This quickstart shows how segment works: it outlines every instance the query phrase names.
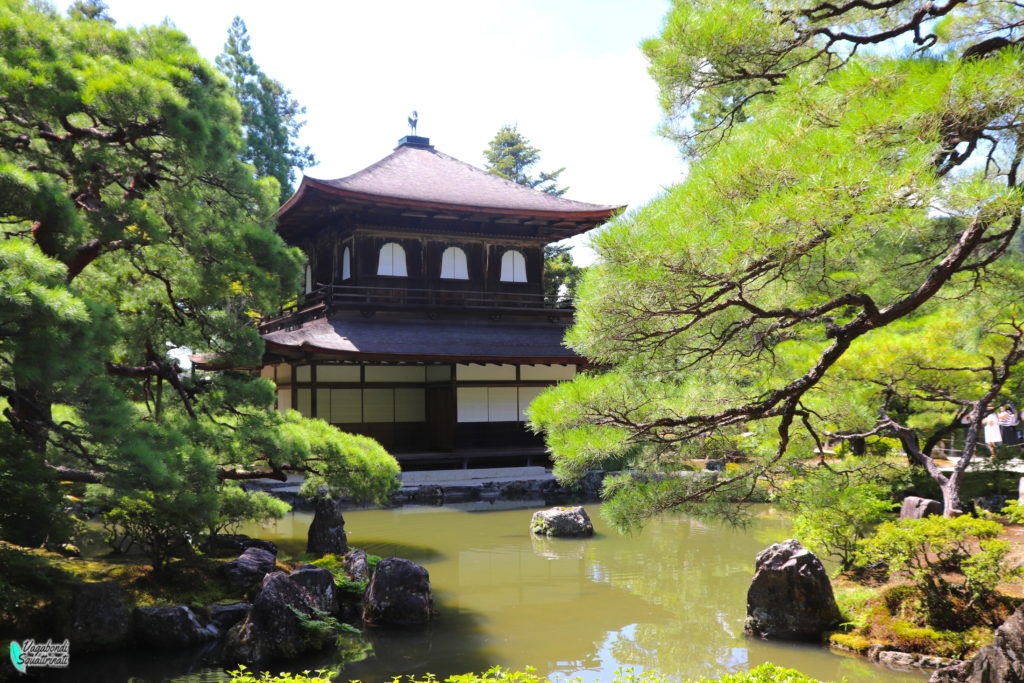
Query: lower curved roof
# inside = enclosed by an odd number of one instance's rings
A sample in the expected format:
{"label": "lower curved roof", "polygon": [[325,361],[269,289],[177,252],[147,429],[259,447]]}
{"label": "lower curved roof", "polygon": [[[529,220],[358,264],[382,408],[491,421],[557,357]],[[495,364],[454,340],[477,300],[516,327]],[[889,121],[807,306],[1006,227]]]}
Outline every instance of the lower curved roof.
{"label": "lower curved roof", "polygon": [[583,359],[562,344],[566,327],[561,324],[545,322],[534,323],[514,321],[505,322],[371,319],[334,319],[320,318],[308,322],[296,329],[271,332],[263,335],[268,352],[289,356],[304,355],[325,355],[357,359],[439,361],[507,362],[519,360],[540,363],[582,363]]}

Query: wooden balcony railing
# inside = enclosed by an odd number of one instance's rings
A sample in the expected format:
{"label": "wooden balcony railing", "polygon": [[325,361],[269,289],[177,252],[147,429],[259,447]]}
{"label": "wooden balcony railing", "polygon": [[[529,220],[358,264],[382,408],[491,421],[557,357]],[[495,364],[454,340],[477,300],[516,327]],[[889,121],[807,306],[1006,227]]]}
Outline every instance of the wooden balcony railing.
{"label": "wooden balcony railing", "polygon": [[289,307],[273,318],[264,320],[260,328],[267,331],[297,324],[296,317],[304,318],[303,312],[311,314],[328,310],[459,310],[492,312],[499,313],[504,311],[513,312],[559,314],[572,313],[574,309],[571,300],[555,295],[507,292],[487,292],[458,290],[336,285],[319,285],[294,306]]}

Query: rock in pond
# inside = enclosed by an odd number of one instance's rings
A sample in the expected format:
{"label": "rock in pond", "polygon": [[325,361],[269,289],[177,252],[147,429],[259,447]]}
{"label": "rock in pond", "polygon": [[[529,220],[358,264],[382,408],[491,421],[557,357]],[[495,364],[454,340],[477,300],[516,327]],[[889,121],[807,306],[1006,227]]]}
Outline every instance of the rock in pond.
{"label": "rock in pond", "polygon": [[392,557],[381,560],[374,572],[365,596],[363,620],[369,626],[407,626],[424,624],[433,617],[433,603],[428,572],[425,568],[408,560]]}
{"label": "rock in pond", "polygon": [[75,584],[72,591],[69,637],[75,649],[83,652],[116,649],[122,647],[126,642],[130,634],[132,622],[131,614],[123,600],[120,586],[113,582]]}
{"label": "rock in pond", "polygon": [[940,501],[913,496],[908,496],[903,500],[899,516],[900,519],[919,519],[928,516],[943,514],[943,507]]}
{"label": "rock in pond", "polygon": [[311,606],[323,613],[337,616],[339,609],[338,597],[333,575],[328,570],[311,565],[304,565],[289,574],[289,578],[303,589],[306,593]]}
{"label": "rock in pond", "polygon": [[259,666],[277,660],[292,659],[305,653],[317,651],[333,642],[335,635],[330,629],[310,627],[310,622],[321,620],[324,615],[315,608],[316,599],[299,584],[283,572],[271,572],[264,577],[261,588],[245,619],[229,631],[224,648],[224,663],[229,665],[239,663]]}
{"label": "rock in pond", "polygon": [[572,507],[556,507],[534,513],[531,522],[531,532],[540,535],[559,537],[569,537],[592,536],[594,532],[593,525],[584,508],[580,506]]}
{"label": "rock in pond", "polygon": [[348,552],[347,538],[344,528],[345,524],[340,503],[337,499],[323,497],[316,499],[314,516],[307,535],[307,552],[314,555],[321,556],[327,554],[343,555]]}
{"label": "rock in pond", "polygon": [[346,572],[353,581],[368,581],[370,578],[370,569],[365,551],[358,549],[353,549],[346,554],[343,559],[343,565]]}
{"label": "rock in pond", "polygon": [[221,570],[228,582],[240,588],[249,589],[259,585],[263,578],[276,567],[276,556],[261,548],[247,548],[237,559],[223,564]]}
{"label": "rock in pond", "polygon": [[221,557],[241,554],[248,548],[253,547],[265,550],[276,556],[278,550],[277,545],[270,541],[254,538],[244,534],[217,534],[209,537],[204,545],[204,549],[210,556]]}
{"label": "rock in pond", "polygon": [[212,604],[207,607],[209,613],[211,622],[219,628],[224,631],[230,628],[245,618],[248,612],[251,607],[251,603],[239,602],[228,604]]}
{"label": "rock in pond", "polygon": [[144,644],[161,648],[184,648],[215,639],[220,636],[220,629],[214,624],[202,624],[194,612],[187,606],[179,605],[175,606],[149,607],[135,608],[134,621],[136,638]]}
{"label": "rock in pond", "polygon": [[841,617],[826,570],[818,558],[793,538],[771,546],[757,555],[755,563],[755,574],[747,593],[747,617],[744,628],[747,634],[764,638],[807,641],[820,641],[825,632],[840,622]]}
{"label": "rock in pond", "polygon": [[1018,609],[996,630],[993,643],[980,649],[978,653],[973,659],[938,670],[930,678],[929,683],[1024,683],[1024,607]]}

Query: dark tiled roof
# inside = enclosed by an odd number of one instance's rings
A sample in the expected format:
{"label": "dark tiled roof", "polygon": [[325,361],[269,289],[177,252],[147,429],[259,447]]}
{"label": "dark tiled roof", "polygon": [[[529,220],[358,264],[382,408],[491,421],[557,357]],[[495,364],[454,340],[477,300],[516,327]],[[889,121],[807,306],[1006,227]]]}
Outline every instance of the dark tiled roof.
{"label": "dark tiled roof", "polygon": [[316,319],[295,330],[284,330],[263,334],[269,349],[290,350],[353,356],[392,357],[399,359],[429,358],[502,359],[527,358],[548,359],[552,362],[572,362],[579,357],[561,343],[566,328],[559,324],[501,323],[491,322],[369,319]]}
{"label": "dark tiled roof", "polygon": [[[387,157],[353,175],[333,180],[320,180],[304,177],[301,185],[384,198],[395,198],[412,202],[505,210],[510,212],[591,213],[611,213],[620,207],[579,202],[555,196],[523,186],[460,161],[429,146],[409,144],[403,144]],[[283,213],[303,194],[301,189],[278,213]]]}

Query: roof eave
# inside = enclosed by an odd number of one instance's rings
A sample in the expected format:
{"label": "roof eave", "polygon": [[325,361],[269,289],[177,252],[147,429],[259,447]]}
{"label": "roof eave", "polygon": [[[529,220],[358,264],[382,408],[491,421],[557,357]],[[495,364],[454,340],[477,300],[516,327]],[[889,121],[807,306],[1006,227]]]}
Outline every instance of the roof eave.
{"label": "roof eave", "polygon": [[305,195],[311,189],[336,197],[378,202],[400,207],[443,210],[477,214],[485,214],[508,217],[520,217],[594,221],[595,225],[608,219],[615,214],[626,208],[626,205],[612,206],[600,206],[591,210],[540,210],[491,207],[441,202],[434,202],[353,191],[335,187],[305,176],[296,192],[274,215],[277,220],[297,205]]}
{"label": "roof eave", "polygon": [[276,352],[280,354],[295,354],[301,356],[314,354],[356,360],[372,360],[401,362],[406,361],[416,361],[498,363],[506,363],[513,359],[544,364],[586,364],[586,359],[575,355],[557,356],[509,355],[414,354],[372,353],[325,348],[306,342],[295,345],[284,344],[265,339],[265,352]]}

